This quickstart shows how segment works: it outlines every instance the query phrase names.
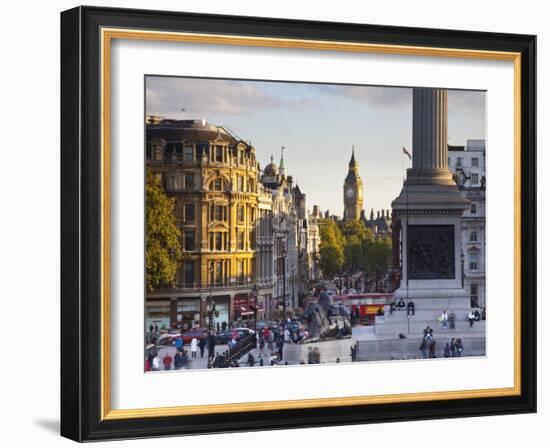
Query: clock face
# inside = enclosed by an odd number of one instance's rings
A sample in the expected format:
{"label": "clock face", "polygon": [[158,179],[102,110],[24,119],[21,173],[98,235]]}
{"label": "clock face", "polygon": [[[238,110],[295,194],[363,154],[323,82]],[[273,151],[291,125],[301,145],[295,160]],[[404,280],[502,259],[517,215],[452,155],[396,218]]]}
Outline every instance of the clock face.
{"label": "clock face", "polygon": [[346,191],[346,196],[350,198],[354,196],[354,192],[353,188],[348,188]]}

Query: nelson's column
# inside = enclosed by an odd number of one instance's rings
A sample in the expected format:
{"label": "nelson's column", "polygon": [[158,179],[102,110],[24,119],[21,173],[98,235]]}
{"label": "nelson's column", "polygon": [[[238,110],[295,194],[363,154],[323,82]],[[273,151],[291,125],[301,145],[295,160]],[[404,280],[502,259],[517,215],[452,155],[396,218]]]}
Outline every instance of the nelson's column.
{"label": "nelson's column", "polygon": [[407,170],[407,177],[400,194],[391,204],[401,228],[401,280],[399,288],[394,293],[396,298],[413,299],[418,310],[431,311],[434,319],[443,309],[455,311],[457,321],[465,319],[469,308],[469,298],[463,286],[461,235],[461,217],[470,202],[461,195],[448,167],[447,128],[447,91],[443,89],[413,88],[413,145],[412,168]]}

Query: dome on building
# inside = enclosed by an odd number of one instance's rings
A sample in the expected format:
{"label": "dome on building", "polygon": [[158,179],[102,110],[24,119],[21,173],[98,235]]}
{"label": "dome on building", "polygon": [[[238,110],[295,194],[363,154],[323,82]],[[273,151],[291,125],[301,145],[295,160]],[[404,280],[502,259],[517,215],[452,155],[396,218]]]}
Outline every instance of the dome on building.
{"label": "dome on building", "polygon": [[274,159],[272,154],[271,158],[271,162],[264,168],[264,175],[267,176],[275,176],[278,174],[278,170],[276,164],[274,163]]}

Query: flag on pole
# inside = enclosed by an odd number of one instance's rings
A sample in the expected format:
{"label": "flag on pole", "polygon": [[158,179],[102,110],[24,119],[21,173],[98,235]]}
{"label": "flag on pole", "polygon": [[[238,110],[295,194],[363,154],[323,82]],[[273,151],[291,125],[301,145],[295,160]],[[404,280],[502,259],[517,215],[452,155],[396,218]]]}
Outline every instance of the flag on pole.
{"label": "flag on pole", "polygon": [[410,161],[411,159],[412,161],[412,157],[411,154],[407,151],[405,147],[403,146],[402,148],[403,154],[407,155]]}

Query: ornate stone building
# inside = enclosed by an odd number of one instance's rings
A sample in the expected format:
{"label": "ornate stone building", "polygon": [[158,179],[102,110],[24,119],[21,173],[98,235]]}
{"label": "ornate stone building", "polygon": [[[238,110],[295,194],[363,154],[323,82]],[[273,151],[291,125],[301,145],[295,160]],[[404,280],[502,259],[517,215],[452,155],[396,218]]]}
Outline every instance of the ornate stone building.
{"label": "ornate stone building", "polygon": [[363,184],[359,174],[359,167],[354,154],[354,150],[352,150],[352,155],[349,164],[348,174],[346,176],[343,188],[344,206],[344,220],[356,220],[360,219],[363,209]]}
{"label": "ornate stone building", "polygon": [[391,225],[392,222],[389,210],[378,210],[375,218],[374,214],[374,210],[372,208],[371,210],[369,219],[367,219],[363,211],[361,215],[361,219],[365,225],[365,227],[371,229],[376,236],[390,236],[392,232]]}
{"label": "ornate stone building", "polygon": [[175,212],[178,225],[182,231],[183,261],[177,277],[176,288],[160,289],[146,295],[146,319],[187,328],[205,325],[205,305],[208,297],[212,295],[219,313],[217,321],[229,323],[238,316],[251,316],[257,299],[258,304],[269,301],[272,291],[270,268],[265,260],[271,258],[272,246],[269,236],[271,213],[270,195],[258,187],[259,168],[253,145],[241,140],[224,128],[208,124],[205,120],[176,120],[148,119],[146,141],[146,168],[161,180],[167,194],[176,199]]}
{"label": "ornate stone building", "polygon": [[486,237],[485,232],[486,222],[485,199],[486,179],[485,156],[486,151],[485,140],[468,140],[466,146],[448,146],[448,165],[453,174],[462,195],[470,201],[470,205],[463,215],[462,220],[462,250],[464,277],[464,286],[470,297],[472,307],[486,307],[486,301]]}

